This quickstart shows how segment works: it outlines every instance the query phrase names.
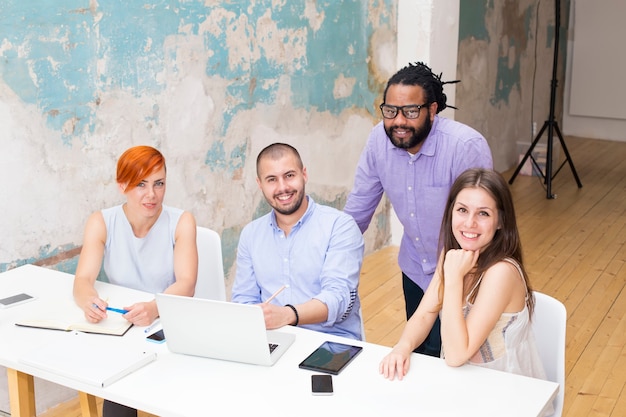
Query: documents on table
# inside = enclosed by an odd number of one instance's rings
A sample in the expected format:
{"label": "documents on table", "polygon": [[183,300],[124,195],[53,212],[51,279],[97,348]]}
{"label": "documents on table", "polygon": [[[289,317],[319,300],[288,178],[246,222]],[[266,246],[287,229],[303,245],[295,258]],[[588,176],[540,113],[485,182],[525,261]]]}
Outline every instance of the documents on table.
{"label": "documents on table", "polygon": [[134,347],[119,343],[120,339],[77,333],[72,333],[53,344],[38,348],[19,358],[20,362],[58,375],[74,379],[94,386],[105,387],[155,360],[157,356],[155,352],[138,345]]}

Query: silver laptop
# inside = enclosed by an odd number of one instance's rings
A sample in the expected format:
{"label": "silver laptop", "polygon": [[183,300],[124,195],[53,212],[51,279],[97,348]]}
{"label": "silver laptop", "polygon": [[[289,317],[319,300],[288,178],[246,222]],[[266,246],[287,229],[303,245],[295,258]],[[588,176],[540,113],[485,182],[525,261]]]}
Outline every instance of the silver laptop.
{"label": "silver laptop", "polygon": [[295,335],[273,330],[266,330],[262,309],[258,306],[206,299],[158,293],[156,297],[160,318],[168,348],[170,352],[204,357],[259,365],[272,366],[295,340]]}

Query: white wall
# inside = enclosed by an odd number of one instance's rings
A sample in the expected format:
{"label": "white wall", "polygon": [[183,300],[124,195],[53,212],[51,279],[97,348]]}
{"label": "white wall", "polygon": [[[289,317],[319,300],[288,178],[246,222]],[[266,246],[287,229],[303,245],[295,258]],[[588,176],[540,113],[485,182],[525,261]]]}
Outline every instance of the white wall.
{"label": "white wall", "polygon": [[626,95],[626,83],[623,78],[626,73],[626,48],[622,45],[626,35],[626,27],[622,23],[626,18],[626,10],[622,0],[607,0],[600,2],[573,0],[569,20],[570,34],[567,44],[566,84],[564,94],[563,131],[564,135],[621,141],[626,141],[626,105],[623,100]]}
{"label": "white wall", "polygon": [[[459,0],[400,0],[398,4],[398,44],[397,69],[404,67],[410,62],[422,61],[429,65],[435,73],[443,73],[444,80],[456,80],[457,66],[459,17]],[[399,245],[402,237],[403,228],[392,209],[390,222],[391,226],[391,245]],[[455,84],[449,84],[444,87],[449,103],[454,104],[455,100]],[[446,109],[440,113],[445,117],[454,119],[454,109]]]}

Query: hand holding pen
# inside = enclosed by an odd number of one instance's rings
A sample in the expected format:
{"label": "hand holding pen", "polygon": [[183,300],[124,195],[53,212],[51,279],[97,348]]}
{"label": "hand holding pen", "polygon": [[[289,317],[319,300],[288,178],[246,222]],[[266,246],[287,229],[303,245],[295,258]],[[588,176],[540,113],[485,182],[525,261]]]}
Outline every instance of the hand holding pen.
{"label": "hand holding pen", "polygon": [[107,301],[101,299],[97,296],[95,296],[90,300],[88,301],[87,305],[83,308],[85,312],[85,317],[89,322],[93,323],[97,323],[102,320],[107,318],[106,309],[107,305]]}
{"label": "hand holding pen", "polygon": [[106,308],[107,311],[117,312],[115,313],[125,314],[129,312],[129,310],[121,309],[117,308],[113,308],[108,306]]}
{"label": "hand holding pen", "polygon": [[[107,305],[103,308],[97,303],[96,302],[92,303],[93,307],[99,311],[103,312],[108,311],[114,312],[122,314],[125,314],[129,312],[129,310],[117,308],[114,308]],[[104,300],[104,303],[107,303],[107,300]]]}
{"label": "hand holding pen", "polygon": [[265,323],[267,329],[272,329],[280,327],[284,324],[284,307],[281,305],[273,304],[269,303],[275,298],[285,289],[289,287],[289,285],[284,285],[277,290],[268,298],[264,301],[259,304],[263,311]]}

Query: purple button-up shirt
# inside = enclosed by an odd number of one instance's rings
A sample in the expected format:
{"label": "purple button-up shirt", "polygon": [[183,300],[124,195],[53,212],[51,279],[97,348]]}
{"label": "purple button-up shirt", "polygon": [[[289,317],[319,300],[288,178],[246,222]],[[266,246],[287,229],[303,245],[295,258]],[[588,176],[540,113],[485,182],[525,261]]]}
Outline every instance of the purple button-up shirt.
{"label": "purple button-up shirt", "polygon": [[353,216],[362,232],[367,229],[384,192],[389,199],[404,229],[398,259],[401,270],[425,291],[435,271],[438,255],[438,239],[446,201],[451,186],[457,177],[466,169],[480,167],[492,169],[493,165],[491,153],[487,141],[480,133],[466,125],[452,120],[436,116],[430,133],[417,154],[413,155],[394,146],[386,135],[382,121],[373,128],[358,163],[353,189],[348,197],[344,211]]}

